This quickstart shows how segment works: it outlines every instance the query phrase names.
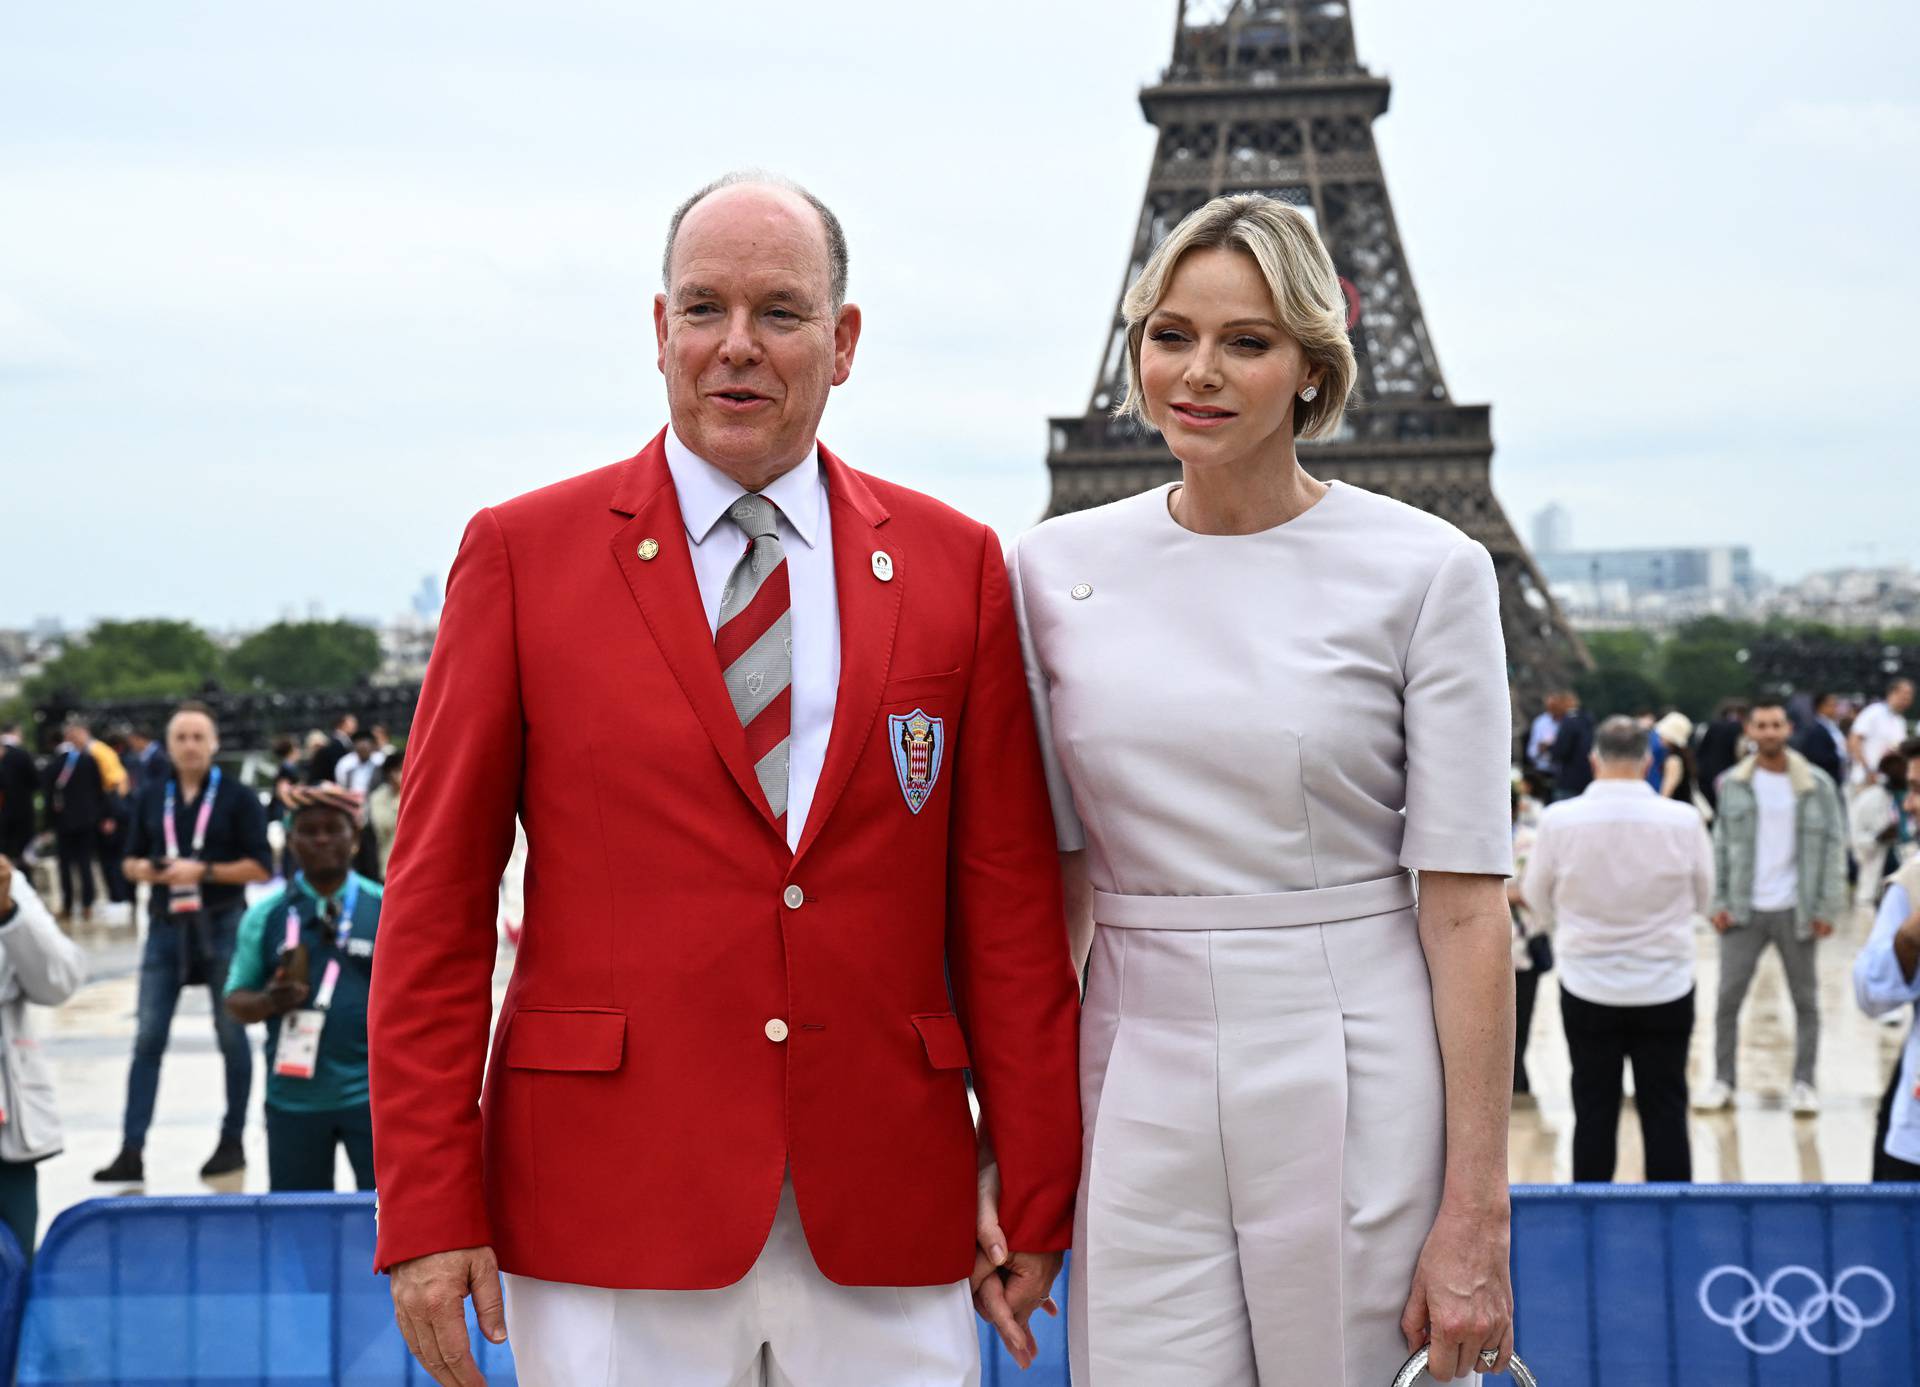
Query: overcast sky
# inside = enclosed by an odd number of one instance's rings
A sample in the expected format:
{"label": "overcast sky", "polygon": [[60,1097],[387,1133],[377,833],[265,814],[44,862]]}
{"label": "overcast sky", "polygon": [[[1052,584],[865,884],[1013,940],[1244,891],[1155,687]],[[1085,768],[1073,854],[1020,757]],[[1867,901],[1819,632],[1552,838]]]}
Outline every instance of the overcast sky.
{"label": "overcast sky", "polygon": [[[441,0],[307,5],[240,0],[12,5],[0,41],[0,623],[166,614],[226,627],[308,610],[386,618],[447,562],[475,508],[633,453],[665,420],[649,321],[664,222],[677,200],[720,170],[762,164],[806,181],[843,216],[866,327],[853,377],[829,405],[822,436],[855,465],[936,494],[1010,532],[1045,508],[1045,418],[1084,410],[1154,147],[1135,96],[1167,60],[1174,0],[968,4]],[[1920,410],[1912,345],[1920,312],[1920,7],[1904,0],[1762,3],[1626,0],[1591,6],[1464,0],[1355,0],[1361,58],[1396,85],[1377,133],[1400,226],[1453,398],[1493,404],[1495,488],[1520,529],[1550,499],[1570,507],[1579,545],[1745,542],[1772,573],[1920,558],[1913,483]]]}

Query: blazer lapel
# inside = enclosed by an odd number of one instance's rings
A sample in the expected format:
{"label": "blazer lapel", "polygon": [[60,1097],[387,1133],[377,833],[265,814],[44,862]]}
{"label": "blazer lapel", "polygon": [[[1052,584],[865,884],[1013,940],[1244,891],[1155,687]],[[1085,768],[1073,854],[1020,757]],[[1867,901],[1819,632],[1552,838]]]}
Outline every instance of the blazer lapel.
{"label": "blazer lapel", "polygon": [[[722,678],[693,569],[681,511],[665,458],[664,431],[622,468],[609,508],[632,517],[612,536],[611,553],[662,654],[724,764],[771,829],[777,825],[750,762],[744,733]],[[651,558],[642,558],[642,550],[650,548]]]}
{"label": "blazer lapel", "polygon": [[819,456],[827,478],[833,538],[835,577],[841,632],[841,664],[833,724],[816,792],[795,855],[803,856],[821,831],[849,780],[871,730],[890,667],[904,584],[912,580],[911,565],[889,549],[891,579],[883,580],[875,573],[875,558],[889,513],[855,473],[822,445]]}

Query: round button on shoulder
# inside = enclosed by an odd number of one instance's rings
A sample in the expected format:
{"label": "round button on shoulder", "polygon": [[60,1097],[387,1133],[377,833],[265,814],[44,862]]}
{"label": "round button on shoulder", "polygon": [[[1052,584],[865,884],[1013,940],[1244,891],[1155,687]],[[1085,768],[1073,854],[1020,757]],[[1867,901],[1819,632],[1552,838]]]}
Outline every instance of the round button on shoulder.
{"label": "round button on shoulder", "polygon": [[788,1025],[783,1020],[776,1018],[767,1021],[764,1028],[766,1036],[769,1040],[777,1043],[782,1042],[788,1037],[789,1031]]}
{"label": "round button on shoulder", "polygon": [[804,902],[805,898],[802,888],[797,885],[790,885],[786,888],[783,896],[784,904],[791,909],[799,909]]}

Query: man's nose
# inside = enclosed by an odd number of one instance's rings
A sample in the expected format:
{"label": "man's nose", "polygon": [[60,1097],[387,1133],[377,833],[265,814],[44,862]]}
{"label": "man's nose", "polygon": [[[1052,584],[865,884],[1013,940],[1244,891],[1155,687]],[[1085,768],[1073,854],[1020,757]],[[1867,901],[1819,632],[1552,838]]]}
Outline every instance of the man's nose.
{"label": "man's nose", "polygon": [[755,319],[749,310],[742,307],[729,315],[726,334],[721,345],[720,358],[724,363],[735,366],[746,366],[759,363],[762,354],[755,330]]}

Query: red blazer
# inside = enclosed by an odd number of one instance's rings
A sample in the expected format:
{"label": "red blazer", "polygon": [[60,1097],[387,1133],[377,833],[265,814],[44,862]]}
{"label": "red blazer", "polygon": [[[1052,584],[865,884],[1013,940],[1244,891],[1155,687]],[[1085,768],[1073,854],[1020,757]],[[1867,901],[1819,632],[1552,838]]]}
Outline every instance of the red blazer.
{"label": "red blazer", "polygon": [[[1077,992],[1065,939],[1053,833],[1000,549],[991,531],[925,496],[852,471],[824,448],[843,648],[837,708],[817,794],[798,849],[790,853],[753,774],[699,597],[661,434],[636,457],[480,512],[466,528],[413,728],[369,1011],[381,1268],[435,1251],[491,1244],[508,1272],[617,1288],[717,1288],[741,1279],[762,1249],[789,1166],[808,1243],[823,1274],[842,1284],[936,1284],[964,1279],[974,1260],[975,1144],[963,1072],[970,1067],[1004,1178],[1002,1221],[1014,1249],[1066,1249],[1078,1179]],[[519,812],[529,840],[524,934],[484,1071],[499,882]],[[939,769],[917,814],[902,786],[932,769],[933,731],[890,722],[919,712],[939,721]],[[891,556],[891,580],[876,576],[875,551]]]}

